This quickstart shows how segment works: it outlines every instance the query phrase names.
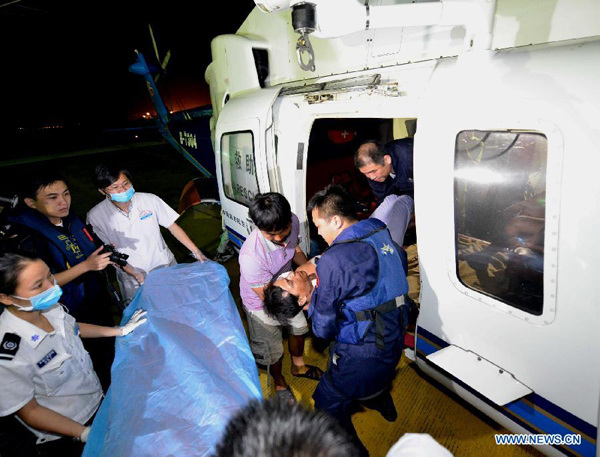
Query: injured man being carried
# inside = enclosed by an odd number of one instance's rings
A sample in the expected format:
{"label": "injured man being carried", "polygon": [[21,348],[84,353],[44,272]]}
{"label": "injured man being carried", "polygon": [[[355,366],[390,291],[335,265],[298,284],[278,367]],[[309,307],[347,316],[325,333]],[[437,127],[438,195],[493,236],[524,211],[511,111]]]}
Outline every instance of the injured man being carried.
{"label": "injured man being carried", "polygon": [[265,287],[265,294],[264,307],[266,314],[283,324],[287,324],[288,320],[292,319],[301,312],[308,309],[314,288],[317,286],[318,281],[316,273],[316,264],[320,256],[317,256],[300,266],[294,271],[285,272]]}

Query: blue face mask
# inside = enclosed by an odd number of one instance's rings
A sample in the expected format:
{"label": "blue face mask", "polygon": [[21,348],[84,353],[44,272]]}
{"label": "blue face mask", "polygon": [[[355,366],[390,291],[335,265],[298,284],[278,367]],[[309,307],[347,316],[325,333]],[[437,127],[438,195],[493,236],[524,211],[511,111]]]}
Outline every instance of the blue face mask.
{"label": "blue face mask", "polygon": [[26,298],[13,295],[12,296],[19,299],[24,300],[28,300],[32,306],[28,307],[21,307],[20,305],[16,305],[20,311],[29,311],[44,310],[49,308],[57,304],[59,300],[63,293],[61,287],[55,282],[54,286],[41,293],[29,298]]}
{"label": "blue face mask", "polygon": [[132,198],[135,192],[133,186],[131,186],[127,191],[116,193],[109,194],[112,201],[124,203],[129,202]]}

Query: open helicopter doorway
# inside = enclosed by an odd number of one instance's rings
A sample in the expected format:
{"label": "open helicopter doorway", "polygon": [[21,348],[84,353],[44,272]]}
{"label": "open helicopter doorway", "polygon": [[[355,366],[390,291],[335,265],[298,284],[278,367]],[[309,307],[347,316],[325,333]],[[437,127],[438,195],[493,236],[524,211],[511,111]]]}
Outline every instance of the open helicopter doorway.
{"label": "open helicopter doorway", "polygon": [[[394,140],[414,137],[416,130],[416,118],[319,118],[313,123],[308,144],[306,182],[305,186],[307,203],[314,194],[330,184],[337,184],[342,186],[354,197],[356,204],[356,215],[358,220],[368,218],[376,208],[376,199],[369,186],[367,178],[354,165],[354,155],[359,146],[366,141],[375,140],[384,145]],[[321,253],[325,246],[323,240],[319,237],[313,224],[310,224],[311,254]],[[410,224],[403,244],[407,246],[417,242],[414,222]]]}

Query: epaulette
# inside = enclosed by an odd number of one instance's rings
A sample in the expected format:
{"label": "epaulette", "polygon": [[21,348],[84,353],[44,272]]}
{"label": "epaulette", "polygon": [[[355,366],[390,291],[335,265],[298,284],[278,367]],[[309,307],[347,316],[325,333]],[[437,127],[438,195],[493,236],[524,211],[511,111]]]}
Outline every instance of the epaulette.
{"label": "epaulette", "polygon": [[12,333],[5,333],[1,343],[0,344],[0,360],[12,360],[15,356],[19,348],[21,338],[19,335]]}

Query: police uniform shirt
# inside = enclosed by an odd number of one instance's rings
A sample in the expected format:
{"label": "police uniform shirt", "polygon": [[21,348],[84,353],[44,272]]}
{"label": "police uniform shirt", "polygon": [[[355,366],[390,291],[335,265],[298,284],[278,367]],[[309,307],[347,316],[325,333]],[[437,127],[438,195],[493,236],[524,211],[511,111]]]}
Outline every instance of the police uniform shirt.
{"label": "police uniform shirt", "polygon": [[160,226],[168,228],[179,218],[178,214],[161,199],[155,195],[147,193],[136,192],[132,198],[128,213],[123,212],[107,199],[98,204],[88,212],[87,219],[104,243],[113,245],[119,252],[129,255],[128,263],[132,266],[148,273],[156,268],[170,265],[174,260],[174,256],[167,246],[160,232]]}
{"label": "police uniform shirt", "polygon": [[[99,405],[102,398],[101,386],[94,370],[89,356],[83,346],[75,319],[64,311],[59,305],[42,312],[55,330],[49,333],[17,317],[5,309],[0,316],[0,335],[2,339],[0,346],[0,416],[6,416],[18,411],[34,398],[41,405],[84,425],[93,416]],[[37,444],[61,438],[59,435],[44,432],[27,427],[38,437]]]}

